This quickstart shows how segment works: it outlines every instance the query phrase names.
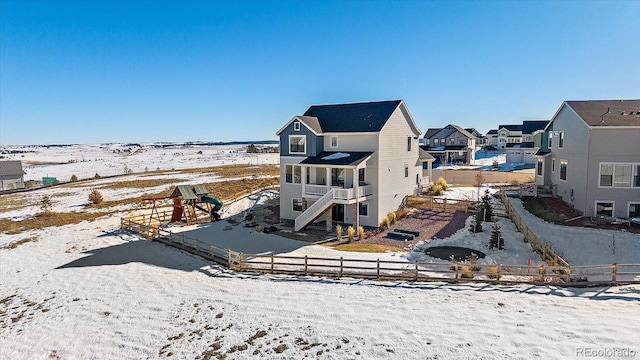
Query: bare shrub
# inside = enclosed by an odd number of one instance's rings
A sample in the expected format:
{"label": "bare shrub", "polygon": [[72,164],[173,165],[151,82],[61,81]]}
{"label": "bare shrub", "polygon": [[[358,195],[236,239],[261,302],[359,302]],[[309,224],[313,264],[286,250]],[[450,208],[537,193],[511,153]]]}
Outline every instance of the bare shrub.
{"label": "bare shrub", "polygon": [[94,204],[99,204],[103,201],[103,197],[99,191],[98,190],[94,190],[89,194],[88,199],[89,201]]}
{"label": "bare shrub", "polygon": [[337,241],[340,242],[342,241],[342,226],[338,224],[337,226],[336,224],[336,229]]}
{"label": "bare shrub", "polygon": [[75,174],[71,176],[70,181],[73,182],[77,182],[78,180],[77,176]]}
{"label": "bare shrub", "polygon": [[349,241],[349,242],[353,242],[355,238],[355,236],[356,230],[351,226],[349,226],[347,230],[347,234]]}
{"label": "bare shrub", "polygon": [[359,240],[361,240],[365,239],[365,231],[363,226],[359,226],[357,230],[358,232],[358,236]]}
{"label": "bare shrub", "polygon": [[437,182],[441,186],[443,190],[447,190],[448,189],[448,185],[446,181],[443,177],[440,177]]}

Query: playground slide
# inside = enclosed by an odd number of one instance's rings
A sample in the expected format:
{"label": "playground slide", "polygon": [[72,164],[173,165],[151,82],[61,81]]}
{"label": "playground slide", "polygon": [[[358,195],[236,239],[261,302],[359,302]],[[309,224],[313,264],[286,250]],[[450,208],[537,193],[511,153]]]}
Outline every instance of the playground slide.
{"label": "playground slide", "polygon": [[201,201],[205,203],[210,203],[214,205],[214,207],[212,210],[212,212],[216,212],[222,208],[223,204],[224,203],[220,200],[216,198],[207,195],[203,195]]}

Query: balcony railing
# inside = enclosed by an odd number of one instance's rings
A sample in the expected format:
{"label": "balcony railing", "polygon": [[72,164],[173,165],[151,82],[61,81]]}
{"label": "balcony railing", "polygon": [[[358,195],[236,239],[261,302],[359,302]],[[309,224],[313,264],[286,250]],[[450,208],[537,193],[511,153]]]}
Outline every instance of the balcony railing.
{"label": "balcony railing", "polygon": [[[356,199],[354,187],[350,188],[333,187],[325,185],[305,184],[303,196],[322,196],[327,193],[331,189],[336,190],[335,199],[346,200]],[[372,185],[363,185],[358,187],[357,197],[362,197],[372,195]]]}

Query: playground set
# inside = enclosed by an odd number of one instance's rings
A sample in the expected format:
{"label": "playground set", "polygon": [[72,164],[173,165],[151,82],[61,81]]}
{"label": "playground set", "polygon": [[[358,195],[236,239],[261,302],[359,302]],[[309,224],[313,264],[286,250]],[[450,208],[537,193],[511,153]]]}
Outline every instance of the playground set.
{"label": "playground set", "polygon": [[198,211],[208,214],[211,222],[216,221],[220,219],[219,211],[224,205],[222,201],[209,195],[205,185],[178,185],[169,197],[150,198],[142,200],[144,201],[152,201],[153,205],[149,221],[149,225],[157,226],[167,222],[163,211],[163,216],[161,216],[158,208],[161,201],[168,199],[173,199],[173,210],[171,215],[170,222],[176,222],[183,221],[188,225],[199,224],[200,220],[198,215]]}

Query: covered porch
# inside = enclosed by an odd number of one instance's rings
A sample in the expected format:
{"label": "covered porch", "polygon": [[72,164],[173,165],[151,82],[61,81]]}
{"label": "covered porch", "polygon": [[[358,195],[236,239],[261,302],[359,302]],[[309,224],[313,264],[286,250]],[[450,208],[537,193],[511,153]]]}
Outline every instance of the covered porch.
{"label": "covered porch", "polygon": [[310,157],[300,163],[302,194],[303,198],[318,199],[334,189],[334,199],[336,203],[342,203],[347,204],[363,200],[368,196],[373,194],[373,187],[367,180],[367,171],[366,162],[371,156],[372,152],[357,152],[343,153],[339,152],[335,153],[323,152],[316,156]]}

